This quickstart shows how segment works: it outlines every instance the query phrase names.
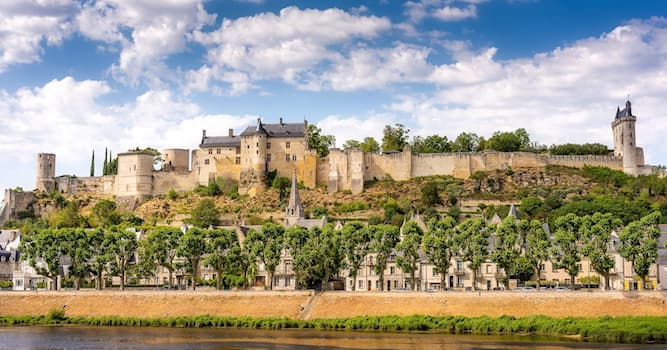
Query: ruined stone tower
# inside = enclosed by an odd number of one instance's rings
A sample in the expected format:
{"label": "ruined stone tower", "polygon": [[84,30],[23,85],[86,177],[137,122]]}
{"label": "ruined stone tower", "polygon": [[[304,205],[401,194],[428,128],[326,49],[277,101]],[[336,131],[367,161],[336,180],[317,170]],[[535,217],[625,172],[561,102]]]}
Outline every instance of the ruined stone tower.
{"label": "ruined stone tower", "polygon": [[37,159],[36,186],[37,191],[51,192],[55,190],[55,165],[56,155],[49,153],[38,153]]}
{"label": "ruined stone tower", "polygon": [[643,150],[637,147],[636,138],[635,126],[637,118],[632,114],[631,103],[628,99],[624,109],[617,108],[616,116],[612,123],[612,127],[614,140],[614,155],[623,158],[623,169],[625,173],[633,175],[638,175],[639,171],[639,166],[644,163],[643,154]]}

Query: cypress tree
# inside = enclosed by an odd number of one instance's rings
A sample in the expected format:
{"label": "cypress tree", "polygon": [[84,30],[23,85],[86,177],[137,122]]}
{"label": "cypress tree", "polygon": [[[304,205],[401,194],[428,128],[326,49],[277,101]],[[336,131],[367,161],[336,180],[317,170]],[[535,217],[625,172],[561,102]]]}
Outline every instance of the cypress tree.
{"label": "cypress tree", "polygon": [[90,173],[90,177],[94,177],[95,165],[95,156],[94,151],[93,149],[91,158]]}
{"label": "cypress tree", "polygon": [[108,150],[109,149],[105,148],[105,156],[103,166],[103,175],[108,175]]}

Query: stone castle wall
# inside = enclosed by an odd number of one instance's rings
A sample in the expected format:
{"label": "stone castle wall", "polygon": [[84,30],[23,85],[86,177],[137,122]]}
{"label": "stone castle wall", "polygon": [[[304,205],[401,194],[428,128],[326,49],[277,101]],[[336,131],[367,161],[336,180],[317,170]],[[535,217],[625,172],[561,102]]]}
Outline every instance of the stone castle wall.
{"label": "stone castle wall", "polygon": [[[403,181],[411,178],[435,175],[448,175],[458,178],[467,178],[478,171],[484,171],[503,170],[509,168],[541,168],[551,165],[558,165],[581,168],[587,165],[608,167],[615,170],[623,170],[622,158],[613,156],[578,155],[566,156],[550,155],[520,152],[448,153],[420,154],[412,153],[408,146],[403,152],[384,154],[375,154],[365,153],[359,158],[360,150],[346,150],[332,149],[327,160],[329,167],[329,173],[327,178],[318,178],[318,183],[327,184],[330,193],[342,190],[349,190],[355,193],[360,193],[363,189],[363,181],[376,179],[391,178],[398,181]],[[353,169],[360,169],[363,175],[359,184],[359,176],[353,176]]]}

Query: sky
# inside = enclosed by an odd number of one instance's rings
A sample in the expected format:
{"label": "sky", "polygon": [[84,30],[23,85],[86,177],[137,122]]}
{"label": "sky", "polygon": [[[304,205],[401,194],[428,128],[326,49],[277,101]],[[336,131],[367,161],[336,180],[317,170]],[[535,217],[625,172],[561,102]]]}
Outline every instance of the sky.
{"label": "sky", "polygon": [[463,131],[487,137],[497,130],[509,131],[525,127],[532,139],[542,144],[599,142],[612,147],[611,123],[617,107],[630,97],[637,120],[637,144],[643,147],[647,164],[667,164],[667,144],[662,140],[667,131],[667,2],[660,0],[490,0],[336,1],[210,0],[1,0],[0,5],[0,189],[20,186],[29,191],[35,187],[36,153],[56,153],[56,175],[88,176],[93,150],[96,157],[96,175],[100,175],[106,147],[115,153],[138,147],[197,149],[204,128],[208,135],[224,135],[229,127],[239,132],[260,117],[266,122],[307,120],[335,137],[339,147],[347,140],[374,136],[380,141],[384,125],[399,123],[410,129],[410,136],[444,135],[451,139]]}

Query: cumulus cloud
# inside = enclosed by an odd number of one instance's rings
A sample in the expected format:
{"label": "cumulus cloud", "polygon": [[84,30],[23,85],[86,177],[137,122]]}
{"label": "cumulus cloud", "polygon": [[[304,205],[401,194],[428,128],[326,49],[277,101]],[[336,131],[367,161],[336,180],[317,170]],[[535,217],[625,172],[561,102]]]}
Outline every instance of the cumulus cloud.
{"label": "cumulus cloud", "polygon": [[316,123],[317,127],[321,128],[323,133],[336,136],[336,146],[341,147],[348,140],[356,140],[361,141],[366,137],[374,137],[380,144],[382,137],[382,131],[385,125],[390,124],[394,124],[395,116],[388,113],[370,113],[369,115],[363,116],[350,116],[330,115]]}
{"label": "cumulus cloud", "polygon": [[48,45],[57,45],[72,34],[73,30],[72,16],[78,9],[78,4],[71,0],[31,0],[27,1],[21,0],[5,0],[0,3],[0,73],[10,65],[30,63],[39,61],[43,51],[42,46],[45,42]]}
{"label": "cumulus cloud", "polygon": [[[190,76],[191,80],[202,82],[220,80],[223,72],[233,72],[238,73],[231,82],[233,91],[239,91],[250,86],[241,79],[241,86],[238,82],[238,77],[246,77],[252,80],[279,79],[294,85],[309,85],[308,79],[319,66],[340,58],[340,54],[336,51],[337,46],[360,40],[372,39],[391,28],[390,20],[384,18],[354,14],[335,8],[322,10],[288,7],[281,10],[279,14],[263,13],[254,16],[223,20],[219,29],[212,32],[196,31],[193,36],[194,40],[208,47],[207,64],[211,68],[199,69],[198,74]],[[209,77],[201,77],[204,73]],[[244,76],[238,76],[239,71]]]}
{"label": "cumulus cloud", "polygon": [[475,5],[470,5],[464,8],[446,6],[436,10],[433,14],[434,17],[444,21],[458,21],[470,18],[477,18],[477,9]]}
{"label": "cumulus cloud", "polygon": [[496,130],[512,130],[523,126],[539,141],[545,143],[584,142],[602,142],[612,146],[610,124],[617,105],[625,102],[626,94],[630,93],[634,106],[633,110],[638,116],[637,132],[639,145],[644,146],[648,161],[660,162],[659,157],[667,151],[667,147],[660,140],[666,131],[663,95],[667,94],[667,19],[656,18],[644,21],[632,21],[598,37],[586,38],[532,57],[502,61],[495,58],[496,48],[490,48],[478,53],[469,51],[467,43],[454,42],[447,46],[458,56],[456,62],[435,67],[429,78],[438,88],[434,93],[415,96],[400,96],[390,109],[411,116],[414,121],[413,131],[423,134],[441,133],[452,137],[462,131],[473,131],[486,136]]}
{"label": "cumulus cloud", "polygon": [[419,22],[426,18],[433,18],[447,22],[458,21],[477,17],[477,5],[487,0],[421,0],[419,1],[407,1],[404,5],[404,13],[411,22]]}

